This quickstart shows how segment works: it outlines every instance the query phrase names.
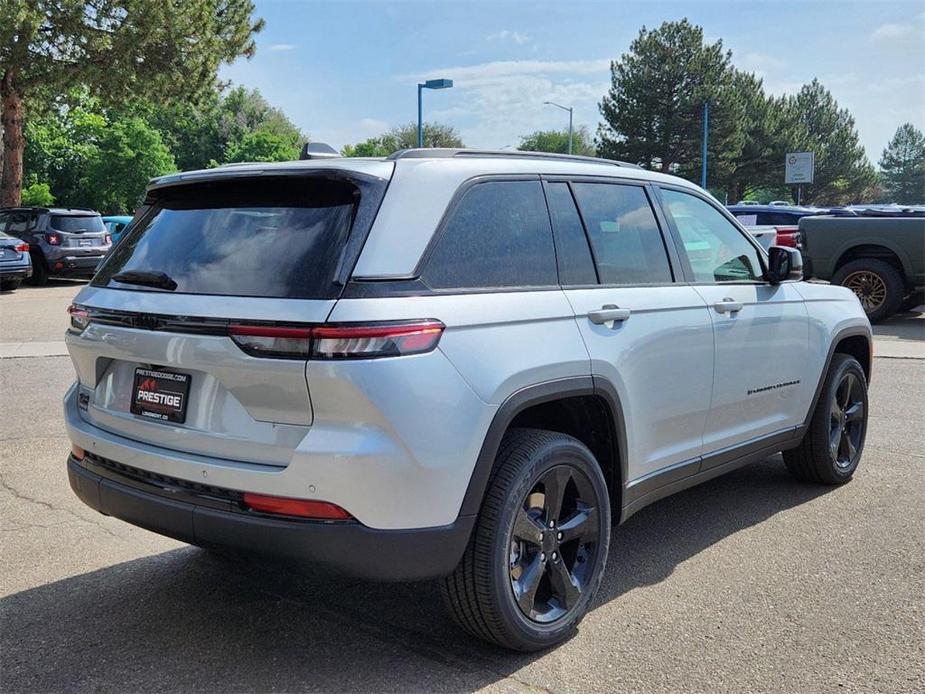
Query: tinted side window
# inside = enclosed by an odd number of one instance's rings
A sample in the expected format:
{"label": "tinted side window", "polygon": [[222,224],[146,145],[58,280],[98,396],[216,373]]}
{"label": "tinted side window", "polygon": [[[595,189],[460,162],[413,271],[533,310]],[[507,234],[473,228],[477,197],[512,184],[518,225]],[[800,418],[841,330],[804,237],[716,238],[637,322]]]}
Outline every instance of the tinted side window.
{"label": "tinted side window", "polygon": [[726,282],[761,281],[763,274],[758,252],[735,226],[710,204],[695,196],[663,188],[662,194],[666,209],[676,225],[696,280],[700,282]]}
{"label": "tinted side window", "polygon": [[653,212],[644,189],[639,186],[598,183],[575,183],[573,188],[593,249],[601,284],[646,284],[672,282],[672,276],[666,250]]}
{"label": "tinted side window", "polygon": [[777,212],[769,214],[770,221],[769,223],[773,225],[798,225],[800,216],[790,213],[785,213]]}
{"label": "tinted side window", "polygon": [[584,228],[567,183],[556,182],[547,184],[547,199],[556,237],[559,268],[559,281],[564,286],[596,284],[598,280]]}
{"label": "tinted side window", "polygon": [[423,281],[432,288],[478,288],[503,287],[557,286],[555,253],[549,218],[541,183],[537,181],[495,181],[478,184],[470,188],[451,212],[451,216],[441,232],[423,273]]}
{"label": "tinted side window", "polygon": [[35,227],[37,215],[25,212],[9,212],[0,215],[0,230],[12,236],[21,236],[27,231]]}

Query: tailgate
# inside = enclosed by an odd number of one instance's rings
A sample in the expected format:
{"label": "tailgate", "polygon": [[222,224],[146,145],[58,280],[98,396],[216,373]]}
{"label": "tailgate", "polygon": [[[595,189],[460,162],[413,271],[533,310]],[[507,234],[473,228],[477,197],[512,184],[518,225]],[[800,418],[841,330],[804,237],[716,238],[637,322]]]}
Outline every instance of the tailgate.
{"label": "tailgate", "polygon": [[[239,318],[288,321],[296,315],[322,323],[334,305],[334,300],[285,302],[285,307],[270,307],[264,299],[205,297],[197,317],[176,315],[178,296],[133,296],[128,292],[90,288],[80,297],[95,318],[79,335],[69,330],[65,339],[80,382],[80,417],[102,429],[135,440],[172,449],[243,462],[284,466],[312,423],[312,412],[304,360],[258,358],[246,354],[225,334],[204,334],[202,326],[220,326],[224,322],[215,315],[223,312]],[[145,376],[168,373],[184,380],[182,418],[155,419],[132,410]],[[138,308],[152,308],[159,303],[157,313],[138,312]]]}

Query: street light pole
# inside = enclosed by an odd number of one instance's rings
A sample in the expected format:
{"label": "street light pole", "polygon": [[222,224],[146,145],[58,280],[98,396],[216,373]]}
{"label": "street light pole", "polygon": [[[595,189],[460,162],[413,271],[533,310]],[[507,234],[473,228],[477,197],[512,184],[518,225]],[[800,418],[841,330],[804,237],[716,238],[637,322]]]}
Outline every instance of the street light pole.
{"label": "street light pole", "polygon": [[417,85],[417,106],[418,110],[417,129],[417,148],[423,148],[423,120],[422,97],[423,89],[443,89],[453,87],[453,81],[448,79],[435,79],[426,81]]}
{"label": "street light pole", "polygon": [[572,154],[573,150],[573,107],[568,107],[549,101],[544,101],[544,105],[552,105],[568,112],[569,114],[569,125],[568,148],[568,154]]}
{"label": "street light pole", "polygon": [[417,85],[417,148],[423,148],[423,130],[422,107],[422,93],[424,86],[423,82]]}
{"label": "street light pole", "polygon": [[709,102],[704,102],[703,121],[703,132],[702,155],[702,165],[701,188],[706,189],[707,183],[708,149],[709,119]]}

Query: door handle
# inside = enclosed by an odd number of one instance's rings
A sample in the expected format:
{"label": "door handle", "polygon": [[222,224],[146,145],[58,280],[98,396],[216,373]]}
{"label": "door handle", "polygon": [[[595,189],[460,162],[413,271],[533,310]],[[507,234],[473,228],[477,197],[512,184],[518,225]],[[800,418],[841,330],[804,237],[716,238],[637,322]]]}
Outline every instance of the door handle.
{"label": "door handle", "polygon": [[714,306],[715,310],[719,313],[729,313],[731,314],[736,313],[742,310],[743,306],[742,302],[739,302],[727,297],[720,301],[715,303]]}
{"label": "door handle", "polygon": [[589,319],[592,323],[600,325],[611,321],[618,322],[628,320],[631,314],[631,309],[620,308],[615,305],[609,304],[602,306],[600,310],[589,311],[587,315]]}

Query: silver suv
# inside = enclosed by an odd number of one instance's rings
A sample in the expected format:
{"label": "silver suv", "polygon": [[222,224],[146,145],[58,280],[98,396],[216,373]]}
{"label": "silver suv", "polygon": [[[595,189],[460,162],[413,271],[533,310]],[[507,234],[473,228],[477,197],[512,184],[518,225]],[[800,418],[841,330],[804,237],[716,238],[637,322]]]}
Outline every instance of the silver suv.
{"label": "silver suv", "polygon": [[73,449],[67,464],[71,485],[82,501],[105,514],[193,544],[296,557],[371,580],[441,579],[446,603],[458,624],[479,637],[513,649],[537,650],[563,640],[585,614],[603,577],[612,526],[657,499],[782,450],[787,467],[801,480],[838,485],[852,478],[864,445],[871,352],[870,326],[854,294],[841,287],[802,283],[798,250],[773,247],[768,255],[719,203],[687,181],[615,162],[574,157],[451,150],[411,150],[383,159],[310,159],[291,163],[239,165],[155,179],[135,223],[73,303],[66,341],[78,376],[63,405]]}

